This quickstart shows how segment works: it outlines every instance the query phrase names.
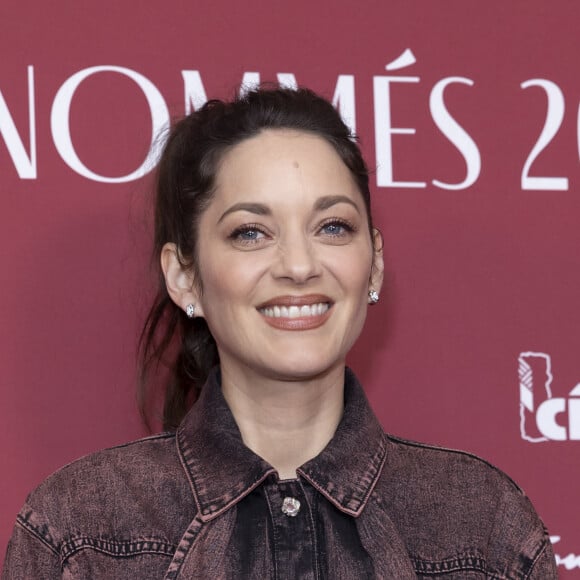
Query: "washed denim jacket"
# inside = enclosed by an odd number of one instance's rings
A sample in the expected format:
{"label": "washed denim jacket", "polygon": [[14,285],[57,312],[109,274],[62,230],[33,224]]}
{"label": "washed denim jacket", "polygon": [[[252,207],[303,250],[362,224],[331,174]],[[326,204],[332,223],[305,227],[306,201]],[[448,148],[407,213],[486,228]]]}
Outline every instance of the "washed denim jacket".
{"label": "washed denim jacket", "polygon": [[345,412],[334,437],[321,454],[299,468],[296,480],[278,481],[276,470],[242,444],[240,433],[220,390],[218,372],[213,373],[202,394],[176,433],[167,433],[92,454],[59,470],[36,489],[21,510],[7,551],[3,579],[231,579],[235,578],[347,580],[373,578],[404,580],[413,578],[462,579],[557,579],[555,561],[546,530],[524,493],[502,472],[470,454],[420,444],[385,435],[354,376],[347,369],[345,381]]}

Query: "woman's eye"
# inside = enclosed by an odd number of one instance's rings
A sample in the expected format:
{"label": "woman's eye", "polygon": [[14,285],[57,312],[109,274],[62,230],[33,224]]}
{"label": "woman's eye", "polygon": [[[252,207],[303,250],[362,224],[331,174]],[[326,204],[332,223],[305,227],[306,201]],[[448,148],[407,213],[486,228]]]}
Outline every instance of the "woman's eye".
{"label": "woman's eye", "polygon": [[326,224],[323,228],[323,229],[327,234],[332,235],[338,235],[342,234],[344,230],[344,226],[341,224],[333,223],[329,223],[331,224]]}
{"label": "woman's eye", "polygon": [[252,226],[247,226],[238,228],[231,233],[229,237],[234,241],[245,244],[250,244],[258,242],[266,237],[265,233],[261,230],[256,227]]}
{"label": "woman's eye", "polygon": [[353,227],[346,223],[341,221],[333,221],[327,223],[323,225],[321,229],[324,234],[331,236],[343,236],[349,233],[353,232]]}
{"label": "woman's eye", "polygon": [[264,236],[263,235],[261,231],[254,229],[246,229],[248,230],[243,230],[239,232],[238,233],[238,237],[239,239],[251,241],[259,239],[260,236]]}

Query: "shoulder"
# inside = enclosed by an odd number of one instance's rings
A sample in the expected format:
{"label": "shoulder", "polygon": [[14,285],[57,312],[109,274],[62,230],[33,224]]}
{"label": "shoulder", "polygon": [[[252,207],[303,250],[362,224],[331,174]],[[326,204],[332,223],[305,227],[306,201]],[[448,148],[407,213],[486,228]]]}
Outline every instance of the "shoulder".
{"label": "shoulder", "polygon": [[174,441],[175,437],[174,433],[163,433],[97,451],[76,460],[60,468],[39,485],[29,498],[38,500],[47,494],[51,495],[55,492],[77,495],[113,488],[122,482],[128,484],[133,480],[138,480],[146,484],[148,480],[153,480],[162,472],[179,464]]}
{"label": "shoulder", "polygon": [[433,510],[435,505],[440,511],[440,516],[460,518],[470,514],[480,520],[477,525],[484,525],[486,521],[491,526],[499,510],[504,512],[512,506],[520,514],[519,519],[526,513],[535,514],[530,502],[521,488],[507,474],[487,461],[471,453],[412,441],[385,434],[387,449],[386,460],[381,479],[381,483],[384,490],[388,489],[391,497],[404,497],[427,513]]}
{"label": "shoulder", "polygon": [[437,543],[429,548],[438,558],[443,559],[450,553],[475,555],[493,570],[500,570],[502,566],[513,565],[514,569],[531,571],[541,558],[553,559],[547,531],[526,494],[508,475],[487,461],[470,453],[407,440],[385,434],[387,450],[386,460],[376,491],[375,499],[396,524],[402,534],[411,553],[424,553],[429,538],[437,538]]}
{"label": "shoulder", "polygon": [[387,463],[396,469],[397,473],[404,477],[411,477],[418,483],[424,480],[429,482],[430,487],[436,481],[444,481],[449,486],[462,489],[482,486],[490,493],[523,495],[523,491],[508,475],[488,461],[472,453],[409,440],[391,435],[385,434],[387,445]]}
{"label": "shoulder", "polygon": [[112,527],[128,532],[138,526],[141,518],[146,527],[150,520],[158,515],[152,497],[184,498],[189,491],[187,481],[179,460],[173,433],[164,433],[95,452],[63,467],[51,475],[30,494],[17,519],[17,524],[55,550],[71,531],[78,530],[88,537],[108,534]]}

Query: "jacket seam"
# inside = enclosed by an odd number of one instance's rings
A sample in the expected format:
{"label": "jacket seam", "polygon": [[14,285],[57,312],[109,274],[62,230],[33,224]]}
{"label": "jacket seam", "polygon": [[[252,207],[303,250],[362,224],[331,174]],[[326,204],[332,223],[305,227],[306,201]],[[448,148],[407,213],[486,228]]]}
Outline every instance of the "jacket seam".
{"label": "jacket seam", "polygon": [[275,473],[275,469],[273,467],[265,472],[258,475],[253,481],[248,484],[237,494],[224,504],[222,498],[218,498],[214,500],[223,504],[215,508],[208,508],[205,501],[202,503],[201,495],[197,487],[189,462],[192,452],[187,442],[181,438],[183,431],[179,431],[175,442],[180,463],[188,481],[199,515],[201,521],[208,522],[214,519],[229,509],[249,494],[266,480],[266,478]]}
{"label": "jacket seam", "polygon": [[264,495],[268,509],[272,531],[273,555],[272,559],[273,567],[273,580],[279,580],[278,571],[278,538],[277,531],[276,527],[274,523],[274,519],[272,507],[268,494],[266,490],[264,490]]}
{"label": "jacket seam", "polygon": [[340,500],[337,498],[324,487],[320,485],[314,478],[300,468],[296,472],[307,481],[330,502],[343,512],[358,518],[365,508],[381,476],[386,460],[387,453],[384,439],[381,439],[380,443],[370,462],[373,467],[374,472],[371,476],[371,480],[360,499],[351,497],[350,501],[355,501],[359,506],[355,509],[348,507],[346,497]]}
{"label": "jacket seam", "polygon": [[[159,440],[170,439],[175,436],[173,433],[162,433],[138,439],[99,450],[96,453],[100,455],[112,451],[129,447]],[[85,459],[92,457],[95,453],[89,453],[65,464],[54,473],[63,473]]]}
{"label": "jacket seam", "polygon": [[372,459],[372,463],[373,467],[377,462],[376,470],[372,480],[365,493],[362,501],[356,514],[359,515],[367,504],[377,485],[383,471],[387,456],[387,448],[383,437],[380,442],[379,447]]}
{"label": "jacket seam", "polygon": [[255,489],[261,485],[269,476],[275,473],[275,469],[272,469],[262,474],[253,482],[247,486],[229,501],[220,507],[214,509],[208,508],[202,508],[200,511],[200,519],[205,522],[209,522],[230,509],[236,504],[248,495]]}
{"label": "jacket seam", "polygon": [[201,504],[193,478],[188,465],[188,459],[186,456],[187,449],[183,448],[187,441],[181,441],[181,431],[177,430],[174,443],[181,467],[189,484],[191,493],[197,508],[197,512],[201,517],[202,513]]}
{"label": "jacket seam", "polygon": [[[488,573],[486,561],[483,556],[473,555],[457,556],[457,557],[441,560],[435,560],[431,561],[413,557],[410,558],[413,563],[416,572],[422,575],[437,576],[443,573],[467,571],[476,571]],[[430,564],[434,569],[425,568]]]}
{"label": "jacket seam", "polygon": [[24,520],[23,520],[20,515],[17,517],[16,524],[18,525],[27,533],[38,540],[56,556],[60,557],[58,549],[46,540],[35,528],[31,526]]}
{"label": "jacket seam", "polygon": [[[114,557],[125,558],[129,558],[145,554],[155,554],[165,556],[171,558],[176,550],[176,546],[170,544],[166,542],[155,540],[135,540],[128,542],[122,542],[111,540],[101,540],[85,536],[78,537],[65,543],[62,548],[62,552],[61,561],[63,565],[70,557],[79,552],[88,549],[103,553]],[[140,543],[150,543],[159,545],[159,549],[152,548],[126,551],[115,551],[114,549],[105,547],[107,544],[111,546],[115,545],[119,547],[126,546]]]}
{"label": "jacket seam", "polygon": [[496,472],[504,477],[519,492],[523,495],[526,495],[523,489],[508,475],[492,463],[484,459],[473,453],[466,451],[418,442],[402,438],[386,433],[385,432],[386,437],[393,442],[408,446],[423,449],[427,449],[447,453],[451,453],[473,459],[491,468]]}
{"label": "jacket seam", "polygon": [[170,439],[175,437],[175,432],[163,432],[153,435],[152,435],[123,443],[106,448],[102,451],[114,450],[115,449],[120,449],[131,446],[158,440],[159,439]]}
{"label": "jacket seam", "polygon": [[540,558],[545,552],[547,548],[549,540],[544,539],[538,552],[534,558],[530,567],[524,577],[524,580],[528,580],[530,577],[534,569],[536,564]]}

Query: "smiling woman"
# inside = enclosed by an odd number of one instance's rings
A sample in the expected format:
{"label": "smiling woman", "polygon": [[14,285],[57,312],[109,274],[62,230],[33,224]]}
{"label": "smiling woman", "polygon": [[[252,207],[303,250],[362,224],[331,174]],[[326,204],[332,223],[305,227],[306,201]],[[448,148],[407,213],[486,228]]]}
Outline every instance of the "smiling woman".
{"label": "smiling woman", "polygon": [[330,103],[307,90],[259,89],[228,103],[213,100],[172,128],[159,166],[154,251],[160,266],[160,286],[142,335],[143,391],[160,364],[170,360],[164,407],[165,433],[92,455],[61,469],[32,493],[19,516],[6,560],[5,578],[234,578],[314,579],[507,578],[550,579],[557,577],[548,535],[527,498],[506,475],[472,455],[402,440],[383,432],[345,358],[363,328],[368,305],[378,301],[383,279],[382,237],[372,224],[367,170],[354,138]]}
{"label": "smiling woman", "polygon": [[[173,302],[185,309],[188,304],[196,304],[197,315],[205,320],[217,345],[222,376],[222,389],[227,400],[236,399],[238,390],[257,395],[260,389],[280,389],[278,382],[317,379],[307,387],[313,394],[328,384],[342,383],[346,354],[360,333],[364,321],[369,289],[380,290],[383,269],[380,245],[374,251],[363,197],[349,171],[332,145],[314,134],[285,129],[266,129],[224,153],[215,181],[211,202],[198,221],[197,257],[193,268],[183,265],[176,243],[167,243],[162,250],[162,262],[169,294]],[[302,429],[304,460],[311,458],[310,447],[317,440],[308,429]],[[329,424],[327,437],[315,444],[324,446],[337,426],[338,416]],[[281,470],[292,476],[300,462]]]}

